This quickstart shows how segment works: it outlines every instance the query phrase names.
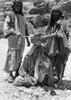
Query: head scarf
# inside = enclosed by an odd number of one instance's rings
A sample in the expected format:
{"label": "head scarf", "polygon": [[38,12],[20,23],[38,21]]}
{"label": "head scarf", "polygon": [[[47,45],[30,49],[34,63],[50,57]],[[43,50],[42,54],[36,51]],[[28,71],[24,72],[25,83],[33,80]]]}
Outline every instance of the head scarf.
{"label": "head scarf", "polygon": [[21,8],[19,14],[23,15],[22,10],[23,4],[21,0],[14,0],[13,2],[13,6],[12,7],[15,14],[16,12],[14,8],[15,4],[17,6],[18,3],[18,6],[22,7]]}
{"label": "head scarf", "polygon": [[[53,7],[52,6],[52,11],[50,17],[50,26],[52,27],[55,23],[56,22],[61,18],[62,18],[63,13],[62,15],[62,13],[61,6],[57,5]],[[56,11],[58,12],[58,15],[56,16],[53,15],[53,12]]]}

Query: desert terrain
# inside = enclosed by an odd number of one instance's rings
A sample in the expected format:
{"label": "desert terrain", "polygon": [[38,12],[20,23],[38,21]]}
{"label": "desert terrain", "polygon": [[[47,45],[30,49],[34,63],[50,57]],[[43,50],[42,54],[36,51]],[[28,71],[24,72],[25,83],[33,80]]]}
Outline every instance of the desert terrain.
{"label": "desert terrain", "polygon": [[[69,56],[66,67],[63,80],[64,80],[64,82],[67,87],[68,88],[63,89],[65,90],[57,89],[53,90],[56,92],[56,95],[52,96],[51,94],[50,96],[51,88],[52,87],[39,87],[41,86],[35,87],[35,86],[28,88],[23,87],[25,86],[21,87],[17,87],[13,86],[13,85],[12,83],[8,83],[5,79],[6,79],[8,75],[3,71],[5,63],[7,50],[8,48],[7,40],[3,39],[1,39],[0,42],[0,100],[71,100],[71,53]],[[31,47],[32,46],[28,47],[26,45],[25,50],[25,51],[23,55],[26,54]]]}
{"label": "desert terrain", "polygon": [[[6,39],[0,39],[0,100],[71,100],[71,53],[69,56],[66,66],[64,74],[63,81],[66,87],[65,89],[54,89],[55,93],[56,93],[55,95],[51,95],[52,88],[50,87],[44,87],[36,86],[38,87],[32,86],[34,87],[27,88],[23,86],[24,87],[17,87],[13,86],[13,85],[12,83],[8,83],[6,80],[6,79],[8,76],[8,74],[4,72],[4,66],[5,64],[7,51],[8,47],[8,43]],[[25,51],[23,55],[24,57],[25,55],[29,50],[31,47],[32,46],[28,47],[26,45],[25,50]],[[71,6],[69,1],[67,8],[66,6],[67,9],[64,9],[69,11],[68,7],[70,8],[70,12],[69,12],[71,15]],[[68,12],[65,13],[68,15]],[[9,1],[11,0],[7,0]],[[71,0],[68,0],[70,1],[71,1]],[[64,5],[62,6],[64,7]]]}

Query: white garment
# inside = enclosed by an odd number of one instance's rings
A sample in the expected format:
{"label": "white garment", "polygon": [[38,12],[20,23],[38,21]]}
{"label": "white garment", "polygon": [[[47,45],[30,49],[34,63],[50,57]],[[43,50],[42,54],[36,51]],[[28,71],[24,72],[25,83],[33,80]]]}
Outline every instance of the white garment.
{"label": "white garment", "polygon": [[17,17],[15,15],[15,30],[18,34],[20,31],[19,29]]}
{"label": "white garment", "polygon": [[44,68],[42,69],[40,69],[39,74],[39,82],[43,82],[44,79],[46,74],[47,74]]}

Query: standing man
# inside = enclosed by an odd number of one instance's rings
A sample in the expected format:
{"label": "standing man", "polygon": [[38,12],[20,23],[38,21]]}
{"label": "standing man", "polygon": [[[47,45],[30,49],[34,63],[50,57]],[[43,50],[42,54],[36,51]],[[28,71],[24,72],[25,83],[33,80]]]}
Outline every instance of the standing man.
{"label": "standing man", "polygon": [[[49,35],[56,34],[56,37],[47,39],[47,41],[45,45],[45,49],[44,52],[49,58],[50,62],[52,66],[52,69],[54,66],[57,70],[58,76],[57,74],[58,80],[57,80],[59,84],[59,81],[61,81],[63,76],[66,63],[67,55],[69,51],[68,38],[68,30],[67,23],[62,12],[61,6],[57,5],[56,4],[53,8],[52,6],[52,10],[49,23],[48,27],[46,31],[46,34]],[[50,81],[49,83],[51,83]]]}
{"label": "standing man", "polygon": [[21,0],[14,0],[12,8],[12,12],[11,10],[10,13],[8,13],[5,19],[4,28],[4,32],[5,36],[8,40],[9,49],[8,49],[6,62],[5,69],[6,72],[9,72],[9,75],[8,82],[12,83],[18,74],[18,70],[20,66],[21,65],[23,52],[25,48],[25,37],[24,39],[26,27],[26,22],[24,16],[22,12],[23,2],[22,4]]}

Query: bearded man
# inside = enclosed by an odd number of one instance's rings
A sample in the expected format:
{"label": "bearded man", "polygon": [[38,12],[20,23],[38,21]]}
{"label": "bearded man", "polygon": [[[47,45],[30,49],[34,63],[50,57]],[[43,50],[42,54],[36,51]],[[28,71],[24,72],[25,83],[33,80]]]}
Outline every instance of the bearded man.
{"label": "bearded man", "polygon": [[[6,39],[7,37],[8,41],[9,49],[8,49],[6,62],[5,67],[5,71],[10,73],[9,74],[8,82],[12,83],[18,74],[18,70],[21,64],[22,60],[23,52],[25,48],[25,37],[24,39],[26,28],[26,21],[24,16],[22,12],[23,4],[21,1],[22,0],[14,0],[12,7],[12,10],[8,13],[7,14],[6,19],[5,17],[4,28],[4,34]],[[14,72],[14,76],[13,74]]]}
{"label": "bearded man", "polygon": [[[68,34],[67,23],[62,12],[61,7],[62,6],[56,5],[53,7],[52,6],[52,10],[49,23],[47,30],[46,29],[46,34],[49,35],[56,34],[56,36],[52,38],[47,39],[47,43],[46,41],[45,46],[44,50],[45,48],[44,52],[46,56],[47,55],[49,59],[52,66],[51,66],[53,70],[54,68],[55,67],[57,71],[58,83],[60,79],[61,81],[64,73],[64,69],[66,64],[67,57],[69,56],[67,56],[69,52],[68,38]],[[49,78],[50,80],[50,75]],[[50,81],[49,83],[51,83]]]}

